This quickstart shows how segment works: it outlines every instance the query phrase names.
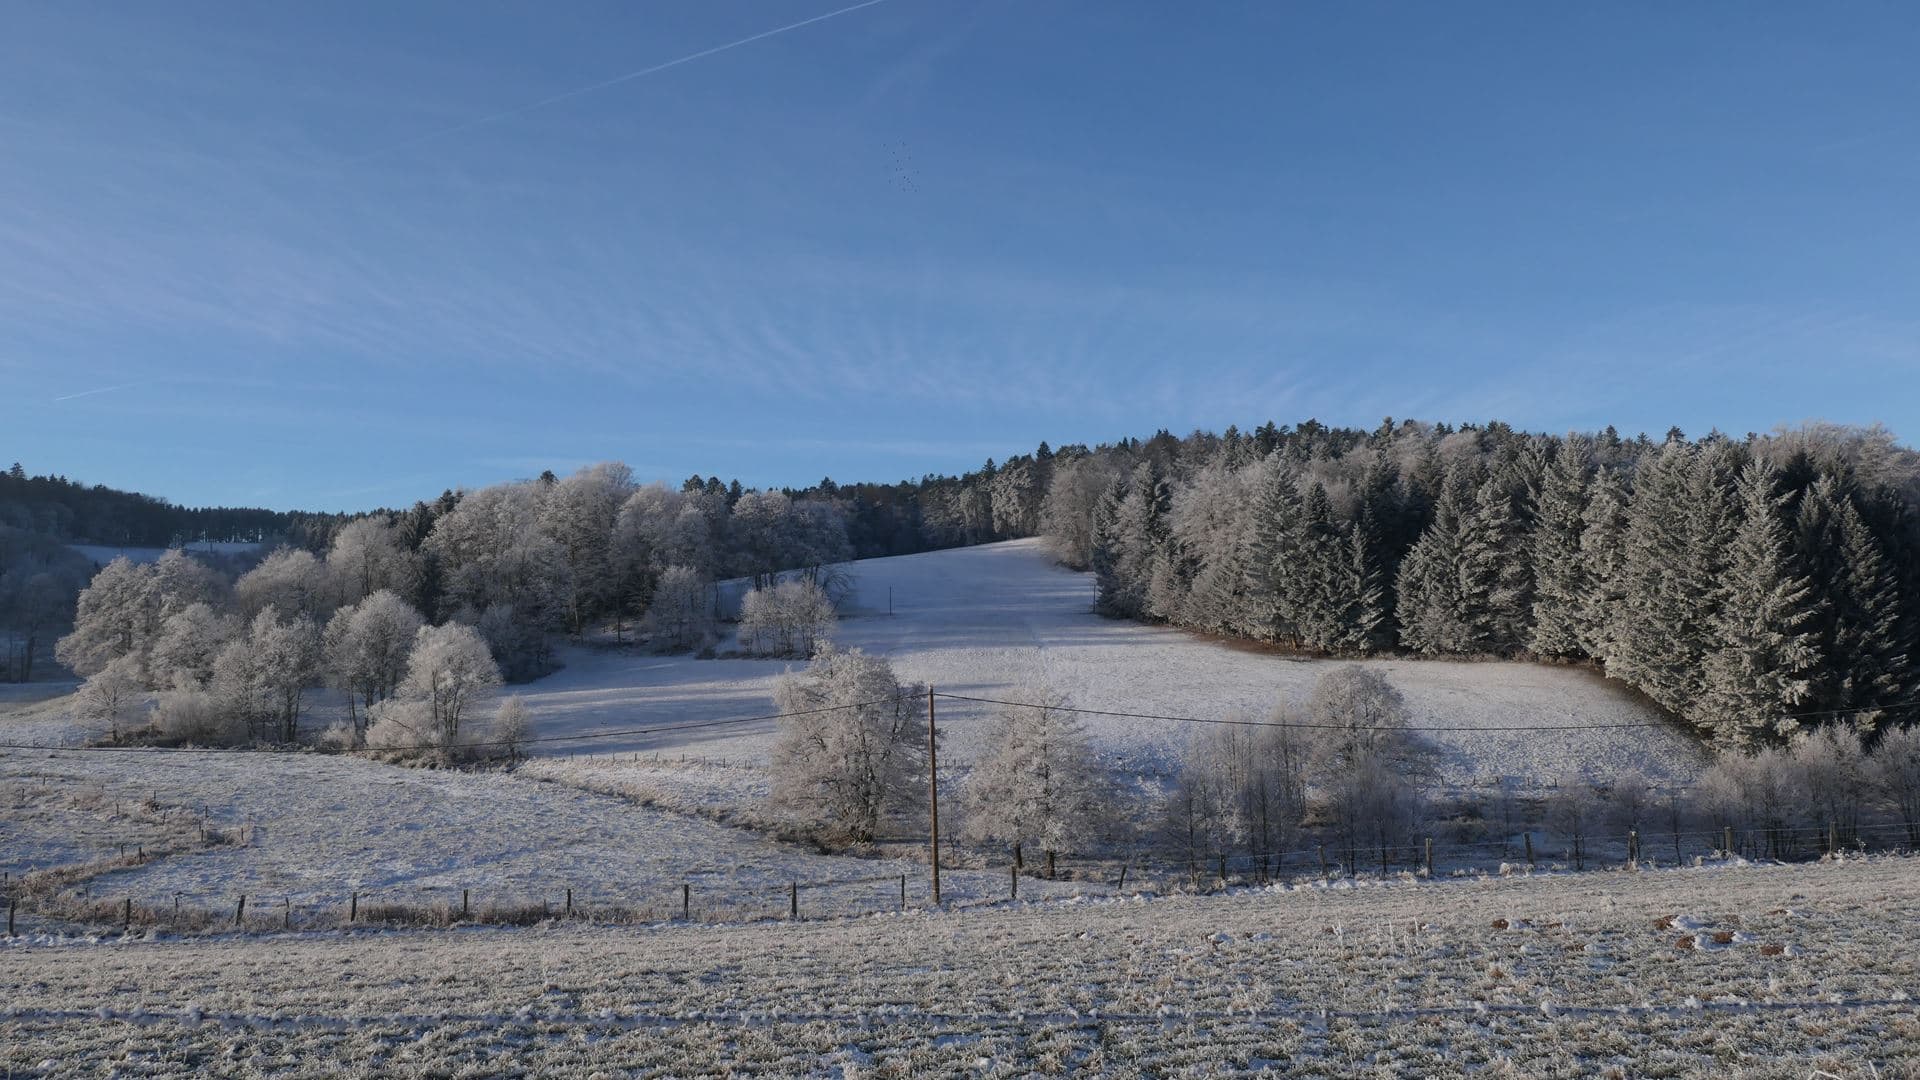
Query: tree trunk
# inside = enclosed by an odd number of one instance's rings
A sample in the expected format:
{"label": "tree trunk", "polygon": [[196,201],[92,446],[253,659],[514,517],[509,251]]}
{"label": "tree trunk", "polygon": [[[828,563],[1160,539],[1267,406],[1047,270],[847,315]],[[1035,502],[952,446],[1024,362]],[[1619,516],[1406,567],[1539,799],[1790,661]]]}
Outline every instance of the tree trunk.
{"label": "tree trunk", "polygon": [[1047,876],[1049,880],[1055,879],[1055,852],[1049,849],[1046,853]]}

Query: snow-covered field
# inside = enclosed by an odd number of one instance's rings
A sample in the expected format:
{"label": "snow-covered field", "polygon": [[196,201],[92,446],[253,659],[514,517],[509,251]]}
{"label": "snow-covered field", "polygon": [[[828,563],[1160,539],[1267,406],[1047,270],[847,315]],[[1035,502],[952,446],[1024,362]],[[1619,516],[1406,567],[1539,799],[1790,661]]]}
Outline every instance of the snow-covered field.
{"label": "snow-covered field", "polygon": [[[95,807],[137,798],[204,810],[216,827],[244,827],[247,843],[187,852],[95,880],[93,892],[159,905],[177,892],[214,908],[241,894],[322,909],[354,894],[412,904],[447,900],[466,888],[488,903],[556,901],[571,887],[581,902],[645,908],[677,902],[681,883],[692,883],[716,916],[780,912],[788,883],[907,874],[913,895],[924,889],[921,866],[904,860],[826,856],[724,823],[754,823],[768,782],[761,770],[774,724],[765,722],[540,746],[543,755],[512,775],[430,772],[324,755],[0,752],[0,783],[26,789],[96,792]],[[1287,658],[1090,615],[1088,578],[1055,568],[1033,543],[1018,542],[857,564],[857,590],[840,641],[893,657],[902,674],[959,694],[994,696],[1041,680],[1087,707],[1206,716],[1265,715],[1275,702],[1303,696],[1329,663]],[[521,689],[543,734],[583,733],[768,713],[783,662],[660,657],[606,649],[569,648],[565,670]],[[1378,661],[1425,722],[1460,726],[1645,720],[1651,715],[1612,686],[1582,671],[1515,664]],[[1690,742],[1663,729],[1594,730],[1545,735],[1454,732],[1436,736],[1454,783],[1507,774],[1550,776],[1572,763],[1604,775],[1631,765],[1664,777],[1687,778],[1699,760]],[[75,808],[37,802],[0,827],[0,860],[12,873],[141,841],[131,830],[89,826],[67,837]],[[1088,723],[1104,753],[1125,773],[1151,778],[1164,772],[1190,731],[1186,724],[1094,717]],[[59,685],[38,685],[0,702],[0,741],[73,746],[92,733],[73,721]],[[956,780],[978,748],[986,707],[942,700],[943,771]],[[808,910],[873,910],[887,905],[886,883],[809,891]],[[953,872],[948,894],[963,899],[1002,896],[1003,872]],[[320,717],[332,709],[328,693],[314,692]],[[1098,882],[1055,887],[1100,892]]]}
{"label": "snow-covered field", "polygon": [[982,1076],[1364,1075],[1898,1077],[1920,1071],[1920,956],[1907,938],[1920,913],[1920,869],[1908,858],[1819,864],[1370,887],[1251,891],[1220,897],[1020,905],[962,915],[919,912],[805,924],[396,932],[21,944],[0,949],[0,1063],[15,1076],[657,1075]]}
{"label": "snow-covered field", "polygon": [[[13,873],[65,861],[79,861],[142,842],[145,834],[115,806],[137,800],[194,810],[242,842],[185,853],[90,879],[90,894],[164,909],[179,892],[188,906],[230,911],[241,894],[257,903],[291,901],[303,918],[332,917],[358,892],[363,903],[458,904],[464,888],[479,906],[562,905],[568,888],[581,906],[679,913],[683,884],[690,885],[697,918],[735,920],[787,914],[789,884],[803,882],[802,913],[866,911],[898,906],[898,875],[906,874],[910,904],[925,902],[925,867],[909,860],[824,855],[750,831],[528,776],[404,769],[355,758],[316,755],[37,752],[0,755],[0,808],[11,792],[31,793],[0,827],[0,861]],[[1005,896],[1005,872],[953,870],[943,878],[944,896],[961,902]],[[92,815],[42,805],[48,792],[87,792]],[[1036,895],[1086,890],[1082,884],[1033,882],[1022,887]]]}
{"label": "snow-covered field", "polygon": [[[1182,631],[1104,619],[1092,614],[1092,576],[1054,566],[1035,539],[854,563],[855,592],[835,638],[840,644],[891,657],[900,676],[960,695],[998,697],[1025,685],[1045,684],[1080,707],[1185,716],[1265,718],[1281,701],[1303,700],[1318,677],[1338,662],[1283,656],[1199,638]],[[566,669],[521,689],[545,733],[610,731],[767,712],[784,662],[661,657],[577,647],[563,651]],[[1590,725],[1660,721],[1660,716],[1617,686],[1586,670],[1519,663],[1367,660],[1405,694],[1419,724],[1483,728],[1523,725]],[[1509,776],[1551,779],[1572,768],[1599,780],[1636,767],[1655,779],[1690,780],[1703,763],[1695,742],[1672,729],[1595,729],[1517,733],[1473,730],[1433,734],[1445,782],[1467,786]],[[766,723],[547,745],[546,754],[629,752],[690,753],[721,760],[763,761],[775,725]],[[1159,775],[1178,757],[1192,726],[1168,722],[1088,717],[1088,727],[1115,766],[1130,774]],[[937,709],[948,740],[942,759],[959,765],[974,758],[988,706],[942,700]]]}
{"label": "snow-covered field", "polygon": [[[109,545],[91,545],[71,544],[70,548],[92,561],[103,566],[116,558],[124,557],[135,563],[155,563],[170,549],[159,547],[125,547]],[[259,551],[263,545],[256,542],[211,542],[201,541],[183,545],[187,551],[210,554],[247,554]]]}

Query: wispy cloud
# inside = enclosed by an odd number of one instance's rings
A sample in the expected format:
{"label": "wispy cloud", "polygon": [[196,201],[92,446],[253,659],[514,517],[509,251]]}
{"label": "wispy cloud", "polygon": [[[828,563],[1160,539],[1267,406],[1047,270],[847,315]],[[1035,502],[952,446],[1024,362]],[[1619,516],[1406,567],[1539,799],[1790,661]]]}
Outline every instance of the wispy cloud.
{"label": "wispy cloud", "polygon": [[768,30],[633,71],[425,133],[381,148],[362,156],[362,160],[376,158],[401,150],[472,130],[605,90],[760,41],[887,2],[887,0],[864,0],[858,3]]}

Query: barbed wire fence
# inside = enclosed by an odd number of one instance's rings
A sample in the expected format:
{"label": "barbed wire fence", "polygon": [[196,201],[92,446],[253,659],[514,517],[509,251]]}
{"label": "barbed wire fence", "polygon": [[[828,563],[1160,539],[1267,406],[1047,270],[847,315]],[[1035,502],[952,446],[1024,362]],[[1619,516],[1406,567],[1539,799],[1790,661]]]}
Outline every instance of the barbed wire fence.
{"label": "barbed wire fence", "polygon": [[[525,925],[557,920],[613,924],[743,921],[865,914],[935,905],[946,909],[1021,901],[1023,880],[1029,895],[1099,895],[1217,891],[1236,888],[1330,884],[1340,880],[1413,881],[1588,870],[1636,871],[1733,860],[1782,861],[1873,852],[1912,853],[1914,828],[1902,823],[1807,827],[1634,830],[1556,838],[1552,847],[1532,828],[1500,840],[1466,840],[1428,835],[1367,842],[1351,839],[1267,852],[1218,850],[1174,859],[1161,850],[1056,859],[1053,875],[1021,870],[1004,851],[946,841],[951,872],[969,875],[955,899],[946,902],[914,872],[803,880],[774,867],[749,867],[760,883],[718,882],[690,873],[675,886],[655,880],[623,888],[598,883],[579,889],[560,881],[536,890],[500,888],[478,898],[470,886],[420,890],[342,888],[328,895],[254,895],[214,896],[95,895],[93,879],[162,858],[251,840],[249,825],[214,825],[201,806],[197,841],[148,852],[143,846],[78,866],[0,869],[0,895],[7,907],[7,936],[14,937],[19,915],[106,928],[293,930],[388,926]],[[1083,708],[927,690],[913,695],[982,704],[1178,723],[1250,727],[1451,732],[1532,732],[1671,727],[1668,721],[1563,725],[1362,725],[1186,716]],[[896,703],[896,695],[807,710],[514,740],[517,745],[585,742],[769,721]],[[0,751],[69,753],[227,754],[313,752],[280,748],[0,745]],[[996,861],[1006,883],[1004,895],[978,881]],[[1810,718],[1871,710],[1821,710]],[[638,762],[644,754],[598,755]],[[1879,710],[1919,706],[1905,701]]]}

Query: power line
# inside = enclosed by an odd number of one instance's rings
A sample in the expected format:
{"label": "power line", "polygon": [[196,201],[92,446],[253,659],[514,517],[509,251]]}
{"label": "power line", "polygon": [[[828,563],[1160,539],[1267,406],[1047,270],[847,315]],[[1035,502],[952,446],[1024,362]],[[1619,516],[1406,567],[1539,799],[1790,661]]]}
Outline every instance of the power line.
{"label": "power line", "polygon": [[1308,729],[1437,732],[1572,731],[1666,727],[1666,722],[1644,722],[1568,725],[1541,725],[1490,727],[1466,725],[1442,726],[1354,725],[1327,723],[1210,718],[1129,712],[1051,705],[942,693],[935,696],[966,701],[1031,708],[1041,708],[1064,712],[1125,718],[1225,726]]}
{"label": "power line", "polygon": [[[1448,725],[1405,726],[1393,725],[1359,725],[1286,721],[1211,718],[1104,710],[998,699],[938,692],[935,696],[956,700],[1111,717],[1226,726],[1365,731],[1444,732],[1544,732],[1666,728],[1675,726],[1666,721],[1623,722],[1559,725],[1510,725],[1504,726]],[[1898,711],[1920,708],[1920,699],[1871,707],[1812,711],[1772,717],[1772,721],[1836,715]]]}

